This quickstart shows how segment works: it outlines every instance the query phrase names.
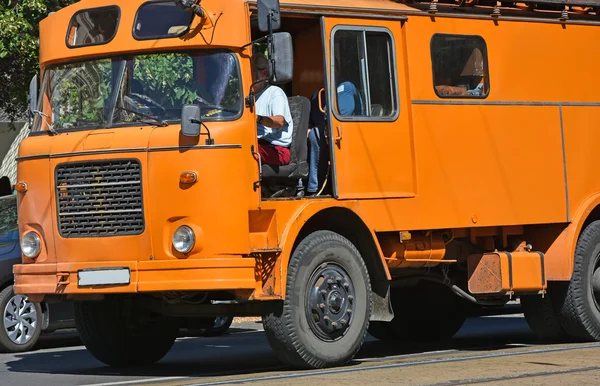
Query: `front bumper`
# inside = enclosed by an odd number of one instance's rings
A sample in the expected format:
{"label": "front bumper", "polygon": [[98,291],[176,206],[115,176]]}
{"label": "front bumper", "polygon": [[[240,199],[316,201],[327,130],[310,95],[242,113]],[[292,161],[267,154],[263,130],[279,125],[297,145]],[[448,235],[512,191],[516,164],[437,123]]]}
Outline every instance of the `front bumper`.
{"label": "front bumper", "polygon": [[[257,285],[255,274],[255,259],[238,257],[205,258],[189,260],[165,261],[129,261],[41,264],[20,264],[13,266],[15,284],[14,288],[16,293],[29,296],[36,295],[70,295],[152,292],[169,291],[189,291],[234,290],[255,289]],[[102,269],[129,268],[130,274],[129,284],[118,284],[98,286],[80,286],[78,282],[78,274],[79,270]]]}

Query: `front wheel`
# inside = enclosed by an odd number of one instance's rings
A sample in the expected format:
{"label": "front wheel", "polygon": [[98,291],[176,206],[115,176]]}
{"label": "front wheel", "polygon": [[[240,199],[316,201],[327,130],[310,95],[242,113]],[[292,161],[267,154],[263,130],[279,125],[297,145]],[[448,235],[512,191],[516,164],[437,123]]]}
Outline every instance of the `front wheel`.
{"label": "front wheel", "polygon": [[366,266],[358,250],[349,240],[338,234],[330,231],[316,231],[302,240],[292,255],[288,268],[286,297],[280,309],[263,317],[263,325],[269,342],[278,357],[284,362],[298,368],[319,368],[342,365],[350,361],[358,352],[364,341],[369,323],[372,304],[370,280]]}
{"label": "front wheel", "polygon": [[107,365],[121,367],[135,365],[149,365],[163,358],[170,350],[174,343],[179,330],[178,324],[170,318],[152,313],[146,310],[129,307],[119,298],[108,298],[99,302],[76,302],[74,308],[76,326],[82,341],[90,353],[97,359]]}

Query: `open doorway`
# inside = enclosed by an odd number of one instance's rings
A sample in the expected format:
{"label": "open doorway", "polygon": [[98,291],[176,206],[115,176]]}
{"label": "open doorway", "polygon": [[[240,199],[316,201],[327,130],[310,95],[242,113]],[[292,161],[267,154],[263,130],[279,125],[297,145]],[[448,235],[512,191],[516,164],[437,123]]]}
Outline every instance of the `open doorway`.
{"label": "open doorway", "polygon": [[[291,199],[321,197],[331,195],[331,189],[329,160],[328,129],[325,125],[325,115],[324,111],[326,88],[322,31],[321,21],[319,17],[307,16],[283,17],[280,32],[289,32],[292,38],[294,53],[294,71],[292,81],[284,84],[269,85],[281,88],[287,97],[294,125],[290,147],[290,165],[263,165],[262,199]],[[257,21],[254,17],[251,22],[252,40],[260,39],[268,34],[259,30]],[[255,55],[261,53],[269,56],[265,45],[259,45],[255,49]]]}

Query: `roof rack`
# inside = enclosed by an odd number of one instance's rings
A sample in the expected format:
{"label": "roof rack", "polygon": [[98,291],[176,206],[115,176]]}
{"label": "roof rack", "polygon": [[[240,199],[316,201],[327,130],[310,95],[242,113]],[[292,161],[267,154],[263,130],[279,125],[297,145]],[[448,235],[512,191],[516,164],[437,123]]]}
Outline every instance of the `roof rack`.
{"label": "roof rack", "polygon": [[549,9],[561,9],[565,7],[577,6],[587,8],[595,8],[600,9],[600,0],[530,0],[508,1],[484,0],[435,0],[431,1],[409,0],[393,0],[393,1],[406,4],[428,2],[435,2],[441,4],[468,5],[480,5],[489,6],[500,5],[499,2],[504,7],[518,6],[520,4],[532,7],[549,7]]}
{"label": "roof rack", "polygon": [[500,16],[500,9],[509,9],[525,11],[560,11],[559,19],[564,21],[569,19],[570,14],[579,15],[590,15],[600,16],[600,0],[522,0],[514,1],[486,0],[392,0],[396,2],[419,8],[428,6],[428,12],[433,14],[438,11],[437,5],[456,8],[482,7],[489,8],[493,8],[492,16]]}

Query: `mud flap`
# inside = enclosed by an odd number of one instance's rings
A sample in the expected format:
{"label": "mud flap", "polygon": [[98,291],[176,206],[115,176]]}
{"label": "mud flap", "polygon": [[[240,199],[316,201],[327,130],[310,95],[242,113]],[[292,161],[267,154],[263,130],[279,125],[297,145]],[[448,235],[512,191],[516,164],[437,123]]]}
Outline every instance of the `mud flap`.
{"label": "mud flap", "polygon": [[376,321],[389,322],[394,318],[394,314],[391,302],[390,289],[389,281],[376,281],[372,283],[372,311],[370,321]]}

